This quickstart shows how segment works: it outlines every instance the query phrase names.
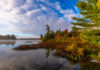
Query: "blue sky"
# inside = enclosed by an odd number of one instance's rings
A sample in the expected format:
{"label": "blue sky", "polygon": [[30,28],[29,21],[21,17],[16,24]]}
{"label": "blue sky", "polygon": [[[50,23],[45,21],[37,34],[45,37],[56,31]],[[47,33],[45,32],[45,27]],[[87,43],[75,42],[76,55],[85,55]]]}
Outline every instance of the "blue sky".
{"label": "blue sky", "polygon": [[73,20],[72,21],[71,17],[76,16],[80,16],[78,8],[75,5],[77,4],[77,0],[0,0],[0,34],[15,34],[19,36],[32,37],[38,37],[41,35],[39,34],[44,34],[46,30],[46,28],[45,30],[47,23],[51,28],[51,29],[55,31],[59,29],[59,27],[62,31],[63,30],[67,28],[70,30],[71,24],[70,24]]}

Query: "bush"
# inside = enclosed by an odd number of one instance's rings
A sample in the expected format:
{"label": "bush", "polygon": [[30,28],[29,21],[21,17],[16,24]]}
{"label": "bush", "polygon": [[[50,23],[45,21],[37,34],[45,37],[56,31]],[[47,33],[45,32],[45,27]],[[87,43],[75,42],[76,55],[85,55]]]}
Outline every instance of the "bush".
{"label": "bush", "polygon": [[80,37],[81,39],[90,43],[97,46],[100,46],[100,34],[99,36],[100,33],[100,29],[96,29],[98,30],[93,30],[85,31],[80,34]]}

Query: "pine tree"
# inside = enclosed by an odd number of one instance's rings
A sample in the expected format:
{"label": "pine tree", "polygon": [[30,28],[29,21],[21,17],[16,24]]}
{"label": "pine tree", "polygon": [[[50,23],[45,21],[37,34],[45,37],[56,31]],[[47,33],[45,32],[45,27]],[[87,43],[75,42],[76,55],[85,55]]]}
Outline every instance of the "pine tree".
{"label": "pine tree", "polygon": [[93,25],[87,23],[90,22],[86,19],[80,18],[78,18],[74,16],[74,17],[71,18],[76,21],[72,22],[72,26],[73,24],[71,33],[73,37],[79,36],[79,34],[82,30],[87,29],[85,28]]}
{"label": "pine tree", "polygon": [[[83,16],[82,19],[78,19],[79,22],[81,20],[82,22],[84,19],[89,21],[91,23],[87,23],[89,24],[83,22],[81,25],[87,26],[89,28],[97,27],[100,26],[100,13],[99,15],[100,10],[98,8],[97,4],[98,0],[78,0],[78,2],[77,6],[80,10],[80,14]],[[79,23],[79,24],[80,24],[81,23]]]}
{"label": "pine tree", "polygon": [[72,23],[73,25],[72,29],[73,29],[74,32],[73,33],[74,35],[77,31],[80,32],[82,33],[80,34],[81,36],[80,35],[81,39],[82,39],[86,40],[94,44],[99,44],[100,42],[98,39],[98,35],[97,37],[98,33],[100,33],[100,29],[99,31],[100,25],[100,10],[98,4],[99,6],[99,0],[78,0],[78,4],[76,5],[80,10],[80,14],[83,16],[81,18],[77,17],[73,17],[74,21],[75,20],[77,21]]}
{"label": "pine tree", "polygon": [[44,38],[42,34],[41,33],[40,37],[42,40]]}
{"label": "pine tree", "polygon": [[43,42],[46,42],[47,41],[55,38],[55,33],[52,29],[51,31],[49,25],[46,25],[46,32],[43,36],[42,33],[40,36]]}
{"label": "pine tree", "polygon": [[98,0],[78,0],[78,4],[76,5],[80,10],[80,14],[83,16],[81,18],[77,17],[73,17],[71,18],[77,22],[72,22],[73,26],[72,29],[73,33],[73,37],[75,34],[76,33],[83,30],[83,31],[86,30],[91,30],[95,28],[96,28],[96,29],[100,27],[100,9],[99,11],[97,4],[98,6]]}
{"label": "pine tree", "polygon": [[50,32],[50,28],[49,25],[46,25],[46,31],[49,35]]}

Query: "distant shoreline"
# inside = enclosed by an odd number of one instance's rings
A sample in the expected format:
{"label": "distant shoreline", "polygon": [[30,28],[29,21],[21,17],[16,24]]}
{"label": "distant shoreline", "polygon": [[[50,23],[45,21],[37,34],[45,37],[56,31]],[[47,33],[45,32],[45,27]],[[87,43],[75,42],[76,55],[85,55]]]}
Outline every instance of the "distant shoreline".
{"label": "distant shoreline", "polygon": [[0,39],[1,40],[42,40],[39,38],[34,38],[32,39]]}
{"label": "distant shoreline", "polygon": [[20,39],[15,39],[18,40],[42,40],[39,38],[22,38]]}

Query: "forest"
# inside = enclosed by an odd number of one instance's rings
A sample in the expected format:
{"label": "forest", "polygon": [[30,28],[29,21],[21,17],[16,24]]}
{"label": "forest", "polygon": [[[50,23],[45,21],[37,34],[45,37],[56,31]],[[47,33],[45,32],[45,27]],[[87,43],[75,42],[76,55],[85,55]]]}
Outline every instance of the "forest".
{"label": "forest", "polygon": [[79,8],[80,12],[80,15],[81,13],[82,17],[75,17],[77,16],[72,17],[73,21],[72,23],[71,21],[72,27],[72,29],[69,33],[68,29],[64,30],[65,31],[60,30],[60,29],[55,32],[54,31],[50,29],[49,25],[46,26],[46,30],[47,30],[45,34],[41,34],[41,38],[42,42],[64,42],[68,45],[66,46],[64,46],[64,51],[66,51],[68,57],[73,60],[79,61],[86,57],[90,59],[95,59],[99,61],[100,61],[100,0],[78,0],[78,2],[76,6]]}
{"label": "forest", "polygon": [[0,39],[3,40],[8,40],[6,39],[11,40],[15,40],[16,38],[16,36],[14,35],[0,35]]}

